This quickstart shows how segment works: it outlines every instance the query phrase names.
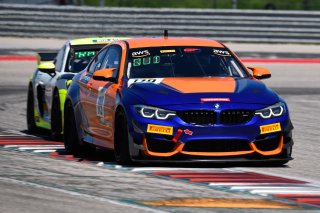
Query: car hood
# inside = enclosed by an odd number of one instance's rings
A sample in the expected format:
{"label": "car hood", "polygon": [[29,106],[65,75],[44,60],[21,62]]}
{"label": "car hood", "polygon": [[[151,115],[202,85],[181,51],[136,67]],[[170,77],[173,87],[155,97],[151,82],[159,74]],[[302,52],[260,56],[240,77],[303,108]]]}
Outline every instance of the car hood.
{"label": "car hood", "polygon": [[189,104],[200,103],[208,101],[213,102],[219,102],[226,101],[234,103],[259,104],[270,105],[279,101],[279,96],[260,81],[254,79],[242,78],[221,77],[219,78],[167,78],[145,79],[131,79],[127,82],[128,90],[141,98],[145,104],[156,106],[183,104]]}

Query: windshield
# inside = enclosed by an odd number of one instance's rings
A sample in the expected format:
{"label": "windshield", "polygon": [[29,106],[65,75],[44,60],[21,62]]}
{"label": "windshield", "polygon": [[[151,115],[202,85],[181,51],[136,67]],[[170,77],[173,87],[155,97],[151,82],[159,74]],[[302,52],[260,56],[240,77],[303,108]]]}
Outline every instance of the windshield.
{"label": "windshield", "polygon": [[129,52],[129,56],[127,70],[127,76],[130,78],[152,78],[175,77],[250,77],[246,70],[227,49],[223,48],[205,47],[183,46],[179,46],[177,47],[157,47],[147,48],[131,49]]}
{"label": "windshield", "polygon": [[81,71],[85,69],[90,61],[96,54],[96,53],[100,51],[104,45],[91,45],[87,46],[71,46],[67,62],[66,71],[67,72],[72,72],[76,73]]}

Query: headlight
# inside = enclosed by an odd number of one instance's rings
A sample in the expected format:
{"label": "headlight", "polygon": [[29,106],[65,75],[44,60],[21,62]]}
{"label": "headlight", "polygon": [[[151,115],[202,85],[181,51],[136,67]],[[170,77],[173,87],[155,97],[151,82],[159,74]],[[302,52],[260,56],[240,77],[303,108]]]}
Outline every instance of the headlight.
{"label": "headlight", "polygon": [[176,115],[177,114],[173,111],[166,110],[159,108],[149,106],[141,105],[135,105],[134,108],[136,112],[140,115],[145,118],[157,119],[161,120],[165,120],[172,117]]}
{"label": "headlight", "polygon": [[285,104],[283,103],[278,103],[276,104],[263,109],[255,111],[255,115],[258,115],[265,119],[267,119],[273,117],[278,117],[286,113]]}

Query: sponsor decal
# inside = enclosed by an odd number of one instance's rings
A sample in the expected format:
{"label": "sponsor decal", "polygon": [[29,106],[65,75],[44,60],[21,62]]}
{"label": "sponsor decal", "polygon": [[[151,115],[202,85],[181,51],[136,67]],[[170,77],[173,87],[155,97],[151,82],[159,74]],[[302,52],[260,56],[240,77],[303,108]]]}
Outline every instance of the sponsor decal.
{"label": "sponsor decal", "polygon": [[98,95],[96,103],[96,114],[98,118],[99,122],[99,123],[103,124],[104,122],[104,108],[105,96],[106,88],[102,87],[99,87],[98,91]]}
{"label": "sponsor decal", "polygon": [[96,39],[91,41],[97,43],[102,43],[114,41],[119,40],[117,39],[110,38],[108,39]]}
{"label": "sponsor decal", "polygon": [[230,56],[230,55],[229,51],[217,49],[213,49],[213,54],[221,56]]}
{"label": "sponsor decal", "polygon": [[275,124],[263,125],[265,126],[260,126],[260,134],[265,134],[275,132],[281,131],[281,127],[280,123],[273,123]]}
{"label": "sponsor decal", "polygon": [[184,51],[186,53],[197,53],[201,52],[201,49],[197,48],[185,48]]}
{"label": "sponsor decal", "polygon": [[143,65],[158,64],[160,63],[160,56],[152,56],[154,57],[134,58],[133,61],[133,66],[135,67]]}
{"label": "sponsor decal", "polygon": [[155,133],[159,134],[172,135],[173,133],[173,127],[169,126],[164,126],[158,125],[148,124],[147,128],[147,132],[150,133]]}
{"label": "sponsor decal", "polygon": [[160,84],[162,82],[163,78],[154,78],[150,79],[144,78],[142,79],[129,79],[128,82],[128,86],[129,88],[132,84],[137,83],[147,83]]}
{"label": "sponsor decal", "polygon": [[143,51],[132,52],[132,57],[143,57],[151,55],[150,54],[148,50],[141,50]]}
{"label": "sponsor decal", "polygon": [[79,59],[88,57],[92,57],[98,52],[96,51],[78,51],[74,53],[75,54],[71,56],[74,57],[77,59]]}
{"label": "sponsor decal", "polygon": [[203,102],[230,102],[230,98],[201,98],[200,101]]}
{"label": "sponsor decal", "polygon": [[193,131],[187,130],[189,129],[185,129],[184,132],[186,134],[191,136],[192,134],[193,136]]}
{"label": "sponsor decal", "polygon": [[160,53],[175,53],[176,52],[175,49],[172,49],[168,50],[160,50]]}

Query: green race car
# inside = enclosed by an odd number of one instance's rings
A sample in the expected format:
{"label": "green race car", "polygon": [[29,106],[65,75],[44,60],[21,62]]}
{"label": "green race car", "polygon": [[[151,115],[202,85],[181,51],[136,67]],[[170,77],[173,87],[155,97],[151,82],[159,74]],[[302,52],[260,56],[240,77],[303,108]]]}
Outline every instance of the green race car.
{"label": "green race car", "polygon": [[99,37],[95,38],[84,38],[67,41],[57,53],[38,53],[38,66],[29,81],[27,105],[27,119],[28,131],[35,132],[41,128],[47,129],[51,131],[52,139],[57,140],[61,139],[63,127],[63,122],[64,112],[63,108],[68,87],[72,80],[75,74],[85,69],[92,57],[106,45],[113,41],[123,39],[120,37]]}

